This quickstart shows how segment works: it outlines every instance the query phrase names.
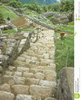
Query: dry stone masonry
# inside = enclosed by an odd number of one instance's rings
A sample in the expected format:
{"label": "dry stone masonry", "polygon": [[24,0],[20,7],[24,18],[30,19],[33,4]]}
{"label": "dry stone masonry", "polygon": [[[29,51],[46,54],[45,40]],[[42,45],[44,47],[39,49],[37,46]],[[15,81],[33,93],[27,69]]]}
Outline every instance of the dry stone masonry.
{"label": "dry stone masonry", "polygon": [[[56,68],[54,60],[54,54],[55,50],[54,41],[54,31],[43,28],[41,28],[41,30],[39,34],[39,38],[37,42],[36,43],[32,43],[30,40],[30,33],[17,34],[13,36],[15,38],[13,38],[9,35],[5,35],[0,37],[0,56],[1,58],[0,63],[1,61],[0,70],[0,100],[57,100],[55,99],[56,95]],[[6,49],[4,52],[2,51],[3,47],[3,45],[5,46],[6,44]],[[2,58],[4,58],[5,55],[6,59],[4,59],[5,63],[1,62],[3,61]],[[4,68],[5,68],[4,73],[1,73]],[[7,68],[5,67],[8,66]]]}

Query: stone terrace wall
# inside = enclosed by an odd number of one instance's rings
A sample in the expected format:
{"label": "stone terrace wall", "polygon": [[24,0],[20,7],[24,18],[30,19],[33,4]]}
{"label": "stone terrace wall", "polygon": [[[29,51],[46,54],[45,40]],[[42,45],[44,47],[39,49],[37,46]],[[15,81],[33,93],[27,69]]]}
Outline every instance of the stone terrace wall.
{"label": "stone terrace wall", "polygon": [[30,34],[28,33],[23,33],[25,34],[21,34],[9,35],[1,35],[0,38],[0,66],[6,67],[11,64],[12,64],[12,63],[18,56],[19,55],[22,53],[24,52],[22,51],[24,51],[30,47]]}
{"label": "stone terrace wall", "polygon": [[70,67],[66,67],[64,68],[60,71],[59,78],[58,86],[57,93],[57,100],[74,100],[74,68]]}

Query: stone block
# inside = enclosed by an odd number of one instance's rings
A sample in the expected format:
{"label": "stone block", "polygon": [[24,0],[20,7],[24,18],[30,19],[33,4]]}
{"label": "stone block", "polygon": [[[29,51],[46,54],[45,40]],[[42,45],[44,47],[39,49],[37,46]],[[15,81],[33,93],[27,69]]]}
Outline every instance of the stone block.
{"label": "stone block", "polygon": [[39,79],[31,78],[27,78],[26,81],[27,86],[28,85],[33,85],[31,84],[38,85],[39,83]]}
{"label": "stone block", "polygon": [[38,99],[37,100],[40,98],[44,99],[45,98],[50,96],[51,94],[51,89],[47,87],[43,86],[35,85],[31,85],[30,88],[30,94],[37,97]]}
{"label": "stone block", "polygon": [[43,80],[45,76],[43,75],[45,74],[39,72],[34,75],[35,77],[36,78],[42,80]]}
{"label": "stone block", "polygon": [[49,70],[45,70],[44,72],[46,80],[51,81],[56,81],[56,72],[54,71]]}
{"label": "stone block", "polygon": [[33,73],[23,72],[23,77],[28,78],[33,78],[34,76],[34,74]]}
{"label": "stone block", "polygon": [[24,95],[20,94],[16,96],[16,100],[36,100],[36,98],[30,95]]}
{"label": "stone block", "polygon": [[9,84],[4,84],[0,86],[0,91],[4,91],[11,92],[11,89]]}
{"label": "stone block", "polygon": [[14,85],[12,86],[13,92],[13,93],[17,95],[18,94],[29,94],[29,87],[25,85]]}
{"label": "stone block", "polygon": [[13,94],[9,92],[0,91],[0,100],[14,100],[14,94]]}
{"label": "stone block", "polygon": [[20,84],[24,85],[26,80],[25,79],[24,77],[14,77],[15,84]]}

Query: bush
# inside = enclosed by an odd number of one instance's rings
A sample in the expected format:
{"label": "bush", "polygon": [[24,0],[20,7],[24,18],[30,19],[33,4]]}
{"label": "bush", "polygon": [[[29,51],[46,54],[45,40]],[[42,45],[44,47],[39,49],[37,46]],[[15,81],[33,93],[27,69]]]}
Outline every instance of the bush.
{"label": "bush", "polygon": [[48,10],[48,6],[44,5],[43,4],[42,8],[44,12],[47,12]]}
{"label": "bush", "polygon": [[59,3],[55,3],[57,4],[49,5],[48,8],[49,10],[54,11],[60,11],[60,4]]}
{"label": "bush", "polygon": [[63,12],[73,11],[74,9],[74,1],[70,1],[66,0],[67,1],[61,1],[60,7],[60,11]]}
{"label": "bush", "polygon": [[4,23],[5,22],[2,14],[0,12],[0,24]]}
{"label": "bush", "polygon": [[26,4],[23,6],[28,8],[26,9],[28,9],[38,12],[36,13],[41,13],[42,11],[41,7],[39,5],[33,4]]}
{"label": "bush", "polygon": [[61,3],[56,3],[48,6],[48,10],[51,11],[56,11],[59,12],[57,11],[66,12],[73,11],[74,9],[74,1],[71,1],[67,0],[65,1],[61,1]]}
{"label": "bush", "polygon": [[16,8],[22,8],[22,4],[20,2],[13,0],[15,1],[10,1],[8,4],[8,5],[13,7]]}

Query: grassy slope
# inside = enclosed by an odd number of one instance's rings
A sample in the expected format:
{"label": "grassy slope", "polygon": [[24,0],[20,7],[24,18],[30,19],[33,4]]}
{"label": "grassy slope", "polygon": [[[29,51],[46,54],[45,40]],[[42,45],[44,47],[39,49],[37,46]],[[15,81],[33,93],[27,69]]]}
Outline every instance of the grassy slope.
{"label": "grassy slope", "polygon": [[11,20],[17,18],[18,17],[15,13],[10,10],[6,8],[2,5],[1,7],[0,5],[0,14],[1,12],[3,16],[6,21],[7,16],[9,15],[11,19]]}
{"label": "grassy slope", "polygon": [[[57,79],[58,77],[59,71],[64,67],[66,67],[66,62],[67,56],[68,54],[67,67],[74,67],[74,35],[70,35],[66,37],[65,36],[62,40],[58,39],[55,39],[55,44],[56,48],[55,57],[56,67],[57,65],[56,69],[57,73]],[[66,31],[73,32],[74,28],[74,26],[71,22],[68,27],[68,25],[67,25],[63,27],[63,25],[61,26],[62,25],[58,26],[63,28],[62,29]],[[57,36],[60,34],[55,33],[56,36],[57,34]]]}
{"label": "grassy slope", "polygon": [[67,25],[55,25],[55,28],[58,30],[60,30],[68,32],[74,33],[74,23],[72,22]]}

